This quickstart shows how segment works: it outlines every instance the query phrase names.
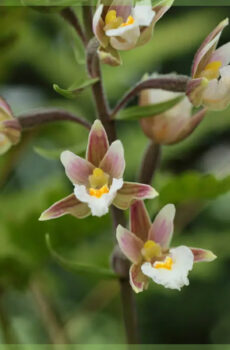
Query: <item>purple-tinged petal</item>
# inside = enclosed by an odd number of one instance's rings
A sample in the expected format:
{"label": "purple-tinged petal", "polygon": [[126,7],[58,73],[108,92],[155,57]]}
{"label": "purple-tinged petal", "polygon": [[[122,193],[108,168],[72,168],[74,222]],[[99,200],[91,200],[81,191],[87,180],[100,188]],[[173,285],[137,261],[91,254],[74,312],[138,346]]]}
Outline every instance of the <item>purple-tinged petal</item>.
{"label": "purple-tinged petal", "polygon": [[111,178],[121,178],[123,175],[125,167],[124,151],[122,143],[118,140],[111,144],[107,152],[104,157],[99,166],[103,171],[111,176]]}
{"label": "purple-tinged petal", "polygon": [[87,150],[86,155],[86,159],[96,167],[98,167],[101,161],[104,157],[109,147],[109,144],[106,132],[102,124],[99,120],[96,120],[92,126],[89,136]]}
{"label": "purple-tinged petal", "polygon": [[163,207],[156,217],[150,229],[148,239],[151,240],[155,241],[157,243],[162,247],[163,251],[168,249],[170,244],[171,239],[173,234],[174,225],[173,220],[174,222],[175,212],[175,206],[172,204],[167,204],[167,205]]}
{"label": "purple-tinged petal", "polygon": [[148,288],[148,277],[147,277],[143,274],[141,270],[141,266],[138,264],[132,264],[129,271],[130,284],[135,293],[138,293],[143,291]]}
{"label": "purple-tinged petal", "polygon": [[53,204],[52,206],[42,213],[39,219],[40,221],[44,221],[57,218],[67,214],[70,214],[78,218],[83,218],[87,217],[90,213],[90,210],[87,204],[81,202],[76,198],[74,194],[72,194]]}
{"label": "purple-tinged petal", "polygon": [[214,62],[219,61],[222,63],[222,67],[228,65],[230,62],[230,42],[228,42],[228,43],[224,45],[219,48],[214,52],[210,61],[210,62]]}
{"label": "purple-tinged petal", "polygon": [[209,250],[207,250],[199,248],[190,248],[194,256],[194,262],[210,262],[216,259],[217,257]]}
{"label": "purple-tinged petal", "polygon": [[100,4],[96,10],[94,15],[93,18],[93,31],[98,40],[103,47],[105,47],[107,46],[109,42],[109,38],[105,35],[104,28],[104,22],[102,18],[103,8],[104,8],[102,4]]}
{"label": "purple-tinged petal", "polygon": [[143,249],[144,242],[133,233],[128,230],[119,224],[116,231],[116,236],[119,246],[121,250],[128,259],[133,263],[138,263],[141,259],[142,258],[141,251],[142,247]]}
{"label": "purple-tinged petal", "polygon": [[154,24],[158,22],[163,16],[170,8],[172,5],[174,1],[175,0],[164,0],[166,1],[162,1],[161,4],[153,7],[153,11],[155,11]]}
{"label": "purple-tinged petal", "polygon": [[222,32],[225,27],[229,24],[229,21],[230,20],[226,19],[220,23],[208,36],[204,41],[198,50],[195,56],[192,69],[192,77],[198,77],[199,75],[208,63],[217,45]]}
{"label": "purple-tinged petal", "polygon": [[182,141],[191,135],[193,132],[199,125],[204,118],[207,112],[207,108],[203,108],[191,117],[186,128],[183,130],[173,142],[167,143],[168,145],[171,144],[171,145]]}
{"label": "purple-tinged petal", "polygon": [[120,209],[125,210],[129,208],[133,201],[137,200],[141,200],[155,198],[158,194],[155,189],[154,189],[149,185],[137,183],[129,182],[124,182],[124,184],[122,188],[117,192],[117,195],[114,200],[113,203],[116,207]]}
{"label": "purple-tinged petal", "polygon": [[148,237],[148,233],[151,226],[151,223],[150,218],[143,201],[136,201],[131,205],[130,210],[130,231],[134,233],[145,242],[146,241]]}
{"label": "purple-tinged petal", "polygon": [[94,167],[91,163],[69,151],[63,151],[61,155],[61,161],[64,167],[65,167],[65,171],[67,176],[73,184],[82,184],[84,185],[88,183],[88,179],[89,175],[91,175],[94,169]]}
{"label": "purple-tinged petal", "polygon": [[106,48],[100,47],[99,48],[97,51],[99,58],[102,63],[107,64],[111,66],[118,66],[122,64],[122,61],[119,52],[113,48],[109,45]]}
{"label": "purple-tinged petal", "polygon": [[115,10],[116,12],[117,17],[121,17],[123,18],[123,22],[127,22],[126,21],[128,17],[131,13],[132,5],[132,1],[130,0],[114,0],[108,10]]}

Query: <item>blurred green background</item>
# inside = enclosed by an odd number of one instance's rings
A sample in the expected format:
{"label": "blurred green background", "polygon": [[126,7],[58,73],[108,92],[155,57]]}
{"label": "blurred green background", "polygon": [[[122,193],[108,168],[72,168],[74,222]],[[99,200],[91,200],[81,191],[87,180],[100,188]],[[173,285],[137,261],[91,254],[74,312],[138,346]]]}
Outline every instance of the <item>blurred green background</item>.
{"label": "blurred green background", "polygon": [[[87,141],[87,132],[79,126],[68,123],[58,123],[25,132],[20,144],[0,159],[1,208],[0,213],[0,339],[2,343],[9,342],[40,344],[59,342],[84,343],[123,343],[125,339],[119,294],[119,286],[117,282],[66,271],[51,258],[45,243],[45,234],[49,233],[54,247],[63,256],[72,261],[90,263],[107,268],[114,243],[114,235],[110,216],[77,220],[69,216],[48,222],[38,222],[39,214],[54,202],[72,191],[72,187],[65,175],[58,156],[63,149],[84,151]],[[219,259],[210,264],[196,265],[190,276],[190,286],[184,288],[181,292],[168,290],[151,283],[149,290],[136,297],[142,343],[172,343],[213,344],[230,343],[230,193],[230,109],[223,112],[209,114],[192,136],[180,144],[163,148],[162,163],[153,184],[160,193],[159,198],[147,204],[152,216],[166,203],[173,202],[177,207],[176,228],[173,244],[187,244],[213,250]],[[65,88],[85,75],[83,50],[73,31],[59,14],[48,14],[24,7],[2,7],[0,27],[0,95],[7,99],[16,116],[40,107],[62,107],[92,121],[95,117],[95,108],[89,91],[84,92],[74,100],[68,100],[58,95],[52,88],[53,82]],[[189,74],[194,53],[206,35],[224,18],[230,15],[230,7],[173,7],[157,26],[152,40],[145,46],[122,54],[124,65],[118,68],[103,67],[103,73],[110,103],[112,107],[126,90],[148,72]],[[125,178],[133,182],[136,178],[141,158],[148,143],[137,122],[121,122],[117,125],[119,136],[124,143],[127,165]],[[230,37],[230,30],[226,29],[220,43],[226,43]]]}

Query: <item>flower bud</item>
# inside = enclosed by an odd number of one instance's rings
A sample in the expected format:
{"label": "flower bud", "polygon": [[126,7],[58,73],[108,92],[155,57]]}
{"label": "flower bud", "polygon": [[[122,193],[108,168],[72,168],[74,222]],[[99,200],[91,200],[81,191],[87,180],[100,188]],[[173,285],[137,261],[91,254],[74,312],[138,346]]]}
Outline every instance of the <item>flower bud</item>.
{"label": "flower bud", "polygon": [[[151,117],[146,118],[142,118],[140,122],[142,129],[146,136],[155,142],[159,144],[173,144],[181,141],[191,134],[194,129],[196,128],[203,118],[205,114],[206,110],[204,109],[193,115],[192,116],[192,111],[193,107],[189,99],[185,96],[179,103],[172,108],[159,115]],[[142,106],[158,103],[165,102],[169,100],[174,99],[181,94],[173,92],[159,89],[150,89],[148,90],[143,90],[140,95],[139,104]]]}

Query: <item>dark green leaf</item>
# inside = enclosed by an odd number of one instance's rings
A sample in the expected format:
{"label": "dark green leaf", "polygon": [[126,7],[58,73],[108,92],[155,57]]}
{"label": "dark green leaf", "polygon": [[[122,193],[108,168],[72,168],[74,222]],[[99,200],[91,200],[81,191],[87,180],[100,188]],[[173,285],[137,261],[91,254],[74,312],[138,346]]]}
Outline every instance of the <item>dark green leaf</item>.
{"label": "dark green leaf", "polygon": [[63,268],[79,274],[86,274],[95,275],[102,278],[117,278],[116,274],[112,271],[112,270],[92,265],[81,264],[81,263],[69,261],[64,258],[57,253],[52,246],[51,243],[49,234],[46,234],[46,241],[47,247],[51,255],[57,263],[61,265]]}
{"label": "dark green leaf", "polygon": [[182,96],[178,96],[175,98],[165,102],[154,104],[146,106],[136,106],[127,108],[123,110],[121,110],[116,117],[116,119],[121,120],[137,120],[142,118],[151,117],[158,115],[170,109],[180,102],[184,97],[184,95],[180,95]]}

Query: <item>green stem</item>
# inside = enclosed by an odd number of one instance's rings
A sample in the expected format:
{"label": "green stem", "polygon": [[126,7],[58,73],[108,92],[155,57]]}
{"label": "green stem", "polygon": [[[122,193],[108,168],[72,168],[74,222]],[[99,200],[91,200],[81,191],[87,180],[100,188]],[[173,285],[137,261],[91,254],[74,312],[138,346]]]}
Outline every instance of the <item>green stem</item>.
{"label": "green stem", "polygon": [[93,21],[93,17],[92,6],[88,5],[84,5],[82,8],[83,10],[83,18],[84,24],[86,35],[87,41],[89,41],[93,36],[92,25]]}

